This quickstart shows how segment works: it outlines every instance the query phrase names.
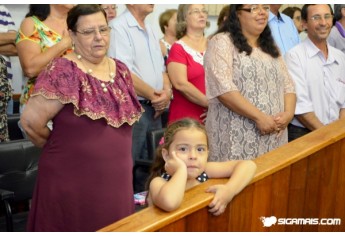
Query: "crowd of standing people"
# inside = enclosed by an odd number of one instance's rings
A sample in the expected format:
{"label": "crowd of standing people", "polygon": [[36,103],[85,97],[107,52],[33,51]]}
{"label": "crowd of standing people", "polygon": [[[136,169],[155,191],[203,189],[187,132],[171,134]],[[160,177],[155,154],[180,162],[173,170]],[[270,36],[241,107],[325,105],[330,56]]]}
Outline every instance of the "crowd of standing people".
{"label": "crowd of standing people", "polygon": [[[37,146],[42,148],[37,182],[32,202],[28,226],[28,231],[93,231],[134,213],[132,167],[136,160],[149,160],[148,153],[147,133],[153,130],[166,128],[163,140],[160,144],[146,188],[149,192],[148,202],[168,211],[175,209],[180,205],[186,190],[212,178],[231,177],[226,185],[213,187],[207,191],[215,193],[215,198],[209,205],[211,214],[220,215],[232,198],[248,184],[255,173],[255,158],[334,121],[345,118],[345,4],[334,4],[334,11],[328,4],[305,4],[302,9],[289,7],[280,13],[281,4],[233,4],[225,6],[219,17],[217,31],[208,37],[204,32],[209,27],[208,10],[204,4],[180,4],[177,9],[169,9],[161,14],[158,21],[164,38],[158,38],[147,18],[154,10],[155,4],[127,4],[124,12],[118,16],[116,4],[32,4],[18,31],[14,32],[14,24],[7,9],[0,4],[0,22],[6,21],[5,27],[0,25],[0,142],[9,141],[5,109],[10,98],[11,66],[6,56],[18,55],[27,81],[22,93],[20,126],[26,136]],[[168,127],[162,121],[162,115],[168,110]],[[306,33],[306,40],[301,40],[301,32]],[[145,185],[146,179],[142,179],[139,189]]]}

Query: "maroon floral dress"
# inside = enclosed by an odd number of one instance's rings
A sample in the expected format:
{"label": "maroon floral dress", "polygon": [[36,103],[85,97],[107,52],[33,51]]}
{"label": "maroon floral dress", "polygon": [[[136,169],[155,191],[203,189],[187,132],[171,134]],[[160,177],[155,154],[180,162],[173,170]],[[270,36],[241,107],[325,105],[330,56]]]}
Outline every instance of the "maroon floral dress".
{"label": "maroon floral dress", "polygon": [[127,67],[119,61],[115,60],[117,68],[113,83],[107,84],[108,92],[103,91],[99,80],[80,70],[75,63],[64,58],[57,58],[52,61],[37,79],[34,92],[31,96],[41,95],[48,99],[58,99],[64,106],[53,120],[53,129],[47,142],[43,149],[39,164],[38,177],[33,198],[28,225],[28,231],[95,231],[133,213],[134,209],[132,183],[132,158],[131,154],[132,138],[132,124],[139,119],[143,110],[136,98],[130,73]]}

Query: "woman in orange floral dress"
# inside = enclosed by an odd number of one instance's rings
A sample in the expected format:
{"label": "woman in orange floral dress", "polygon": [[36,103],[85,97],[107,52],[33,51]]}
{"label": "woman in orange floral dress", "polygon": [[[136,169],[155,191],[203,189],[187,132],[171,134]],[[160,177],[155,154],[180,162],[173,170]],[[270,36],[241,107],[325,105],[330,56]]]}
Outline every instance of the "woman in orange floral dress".
{"label": "woman in orange floral dress", "polygon": [[29,8],[29,13],[27,13],[26,17],[22,22],[17,36],[16,43],[18,54],[22,68],[27,79],[26,85],[24,87],[20,101],[22,107],[25,103],[26,104],[34,88],[36,78],[43,68],[53,59],[71,51],[72,43],[68,34],[66,21],[68,12],[74,5],[70,4],[31,4]]}

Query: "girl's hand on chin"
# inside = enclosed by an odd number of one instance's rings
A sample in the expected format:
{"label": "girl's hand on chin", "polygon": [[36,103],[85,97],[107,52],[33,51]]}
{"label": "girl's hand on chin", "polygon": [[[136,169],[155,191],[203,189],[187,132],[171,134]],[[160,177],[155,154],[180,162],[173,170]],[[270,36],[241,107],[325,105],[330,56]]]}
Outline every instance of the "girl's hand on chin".
{"label": "girl's hand on chin", "polygon": [[179,168],[187,168],[185,163],[179,158],[177,156],[176,151],[172,151],[171,154],[166,161],[165,165],[165,169],[168,174],[172,176]]}

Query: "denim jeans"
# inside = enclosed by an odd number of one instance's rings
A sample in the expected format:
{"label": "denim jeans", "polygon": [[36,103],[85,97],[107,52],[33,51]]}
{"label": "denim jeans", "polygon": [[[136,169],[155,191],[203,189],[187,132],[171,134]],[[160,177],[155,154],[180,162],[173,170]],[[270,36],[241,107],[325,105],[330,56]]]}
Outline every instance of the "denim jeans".
{"label": "denim jeans", "polygon": [[[153,117],[155,112],[151,105],[142,104],[145,111],[139,121],[133,125],[132,146],[132,152],[133,162],[135,165],[135,160],[143,159],[148,161],[147,140],[147,132],[156,129],[162,128],[161,116],[154,120]],[[139,166],[139,168],[132,169],[137,173],[133,173],[133,178],[135,178],[133,182],[134,186],[133,187],[135,193],[140,192],[145,190],[145,184],[149,175],[150,167]]]}
{"label": "denim jeans", "polygon": [[161,116],[154,120],[153,117],[155,113],[155,111],[153,107],[149,105],[142,105],[145,111],[139,121],[137,122],[133,125],[132,148],[132,153],[133,161],[140,159],[144,159],[146,160],[150,158],[148,158],[147,147],[147,132],[155,129],[159,129],[162,128]]}

